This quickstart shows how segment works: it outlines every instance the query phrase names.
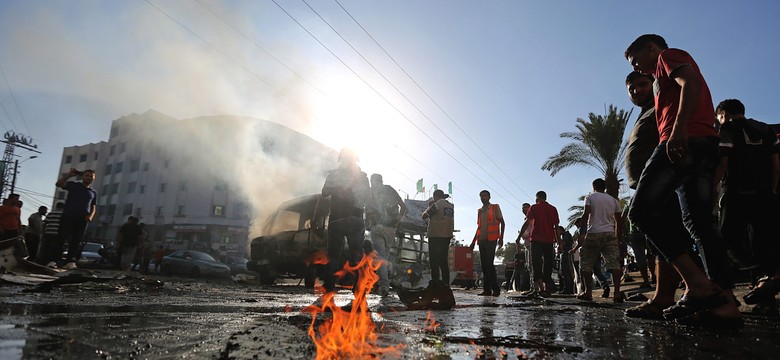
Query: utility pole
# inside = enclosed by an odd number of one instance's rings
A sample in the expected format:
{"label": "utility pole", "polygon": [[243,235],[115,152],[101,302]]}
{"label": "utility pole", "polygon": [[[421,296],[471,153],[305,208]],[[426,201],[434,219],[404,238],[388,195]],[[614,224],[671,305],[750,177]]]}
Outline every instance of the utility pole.
{"label": "utility pole", "polygon": [[[0,197],[5,198],[7,188],[6,185],[10,179],[12,181],[11,192],[15,186],[16,172],[18,164],[18,160],[13,160],[15,150],[17,147],[40,154],[41,152],[37,150],[37,145],[32,143],[32,138],[23,134],[9,130],[4,135],[4,140],[0,140],[1,142],[6,144],[5,150],[0,167],[2,167],[2,176],[0,179]],[[11,169],[10,164],[15,163],[14,169]]]}

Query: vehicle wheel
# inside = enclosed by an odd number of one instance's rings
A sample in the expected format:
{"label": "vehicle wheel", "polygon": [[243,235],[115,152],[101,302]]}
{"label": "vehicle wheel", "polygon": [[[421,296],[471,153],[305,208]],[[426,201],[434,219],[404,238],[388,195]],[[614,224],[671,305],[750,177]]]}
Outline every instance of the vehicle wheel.
{"label": "vehicle wheel", "polygon": [[190,276],[194,278],[198,278],[200,276],[200,272],[199,268],[195,267],[191,270],[190,275]]}
{"label": "vehicle wheel", "polygon": [[273,285],[275,280],[275,272],[274,272],[266,266],[264,266],[257,270],[258,278],[259,282],[263,285]]}

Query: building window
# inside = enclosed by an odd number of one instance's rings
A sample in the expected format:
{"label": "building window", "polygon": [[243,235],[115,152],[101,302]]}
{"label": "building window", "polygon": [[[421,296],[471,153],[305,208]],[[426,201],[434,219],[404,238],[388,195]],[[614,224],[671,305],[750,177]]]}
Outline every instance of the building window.
{"label": "building window", "polygon": [[213,206],[212,215],[215,216],[224,216],[224,206],[220,205],[215,205]]}
{"label": "building window", "polygon": [[120,153],[124,153],[126,150],[126,143],[124,142],[123,141],[120,145]]}
{"label": "building window", "polygon": [[185,214],[185,206],[183,205],[179,205],[177,208],[177,216],[184,216]]}
{"label": "building window", "polygon": [[67,155],[65,158],[65,162],[66,164],[70,164],[72,161],[72,157],[71,155]]}
{"label": "building window", "polygon": [[217,180],[215,187],[216,190],[227,190],[227,182],[226,182],[223,180]]}
{"label": "building window", "polygon": [[108,195],[109,193],[109,186],[108,184],[104,184],[103,186],[102,184],[101,193],[103,195]]}
{"label": "building window", "polygon": [[93,160],[97,161],[98,159],[98,152],[95,152],[94,154],[94,158]]}
{"label": "building window", "polygon": [[115,164],[115,169],[114,169],[116,174],[121,174],[123,170],[123,162],[119,162]]}
{"label": "building window", "polygon": [[[119,133],[119,127],[117,126],[113,127],[112,127],[110,136],[113,137],[117,136]],[[112,153],[113,155],[113,152]]]}
{"label": "building window", "polygon": [[186,182],[183,181],[179,183],[179,190],[182,191],[186,191],[187,189]]}
{"label": "building window", "polygon": [[139,194],[144,194],[145,192],[145,185],[140,185],[139,188]]}
{"label": "building window", "polygon": [[119,191],[119,183],[113,183],[115,184],[111,184],[110,194],[117,194]]}
{"label": "building window", "polygon": [[160,186],[160,191],[158,191],[162,193],[165,192],[167,183],[161,183]]}
{"label": "building window", "polygon": [[157,216],[162,216],[163,212],[163,207],[157,207],[155,214]]}
{"label": "building window", "polygon": [[110,175],[112,171],[112,164],[107,164],[105,168],[104,175]]}
{"label": "building window", "polygon": [[116,210],[116,205],[114,204],[112,204],[108,206],[107,214],[108,216],[112,216],[114,215]]}
{"label": "building window", "polygon": [[139,162],[141,162],[137,159],[135,160],[131,160],[130,165],[130,172],[137,172],[139,169]]}
{"label": "building window", "polygon": [[147,162],[146,161],[143,165],[143,171],[148,171],[149,169],[149,163]]}
{"label": "building window", "polygon": [[79,158],[79,162],[85,162],[87,161],[88,155],[86,154],[80,154]]}
{"label": "building window", "polygon": [[171,161],[167,159],[165,160],[164,161],[164,168],[166,168],[166,170],[169,166],[170,162]]}
{"label": "building window", "polygon": [[101,205],[97,207],[97,214],[101,215],[101,216],[105,214],[105,211],[106,207],[102,205]]}
{"label": "building window", "polygon": [[116,147],[115,145],[111,145],[110,150],[110,155],[114,155],[115,153]]}
{"label": "building window", "polygon": [[133,204],[131,203],[129,204],[125,204],[123,207],[123,216],[127,216],[132,214],[133,208]]}
{"label": "building window", "polygon": [[136,208],[135,216],[139,218],[143,217],[142,216],[142,209],[143,208],[140,207]]}
{"label": "building window", "polygon": [[57,199],[60,200],[65,200],[66,194],[66,192],[62,191],[61,191],[57,193]]}
{"label": "building window", "polygon": [[136,182],[129,182],[127,186],[127,194],[131,194],[135,192],[136,188]]}

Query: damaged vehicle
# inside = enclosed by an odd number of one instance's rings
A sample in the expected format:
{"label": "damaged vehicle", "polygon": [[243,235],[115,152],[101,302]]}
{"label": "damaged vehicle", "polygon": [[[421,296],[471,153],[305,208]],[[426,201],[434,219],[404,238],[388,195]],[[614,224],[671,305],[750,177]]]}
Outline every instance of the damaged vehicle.
{"label": "damaged vehicle", "polygon": [[318,254],[324,257],[324,252],[327,248],[327,231],[326,227],[330,206],[330,198],[325,198],[318,194],[296,198],[285,202],[267,219],[263,227],[263,236],[257,237],[251,241],[250,260],[247,264],[248,269],[257,273],[259,281],[264,284],[273,284],[276,279],[283,277],[304,279],[306,287],[313,287],[316,277],[324,272],[324,265],[315,264]]}
{"label": "damaged vehicle", "polygon": [[[263,227],[263,235],[252,240],[250,246],[250,260],[247,264],[248,269],[257,273],[259,281],[263,284],[270,285],[280,278],[289,278],[302,279],[306,287],[314,287],[316,278],[324,277],[327,246],[327,222],[330,209],[330,198],[325,198],[318,194],[296,198],[285,202],[268,218]],[[421,218],[421,214],[427,205],[427,201],[405,199],[408,211],[401,221],[394,243],[388,245],[389,274],[391,281],[401,284],[408,288],[424,288],[430,279],[430,271],[428,267],[428,247],[425,235],[426,225]],[[340,263],[346,262],[347,255],[345,250],[341,255]],[[370,240],[370,235],[366,231],[366,239]]]}

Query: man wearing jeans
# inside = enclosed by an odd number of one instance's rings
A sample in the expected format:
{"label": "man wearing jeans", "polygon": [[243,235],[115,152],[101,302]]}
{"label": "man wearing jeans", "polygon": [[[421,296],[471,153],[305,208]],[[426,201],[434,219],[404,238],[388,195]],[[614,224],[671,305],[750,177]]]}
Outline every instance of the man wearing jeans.
{"label": "man wearing jeans", "polygon": [[326,272],[324,283],[325,290],[329,292],[334,291],[336,282],[335,273],[343,264],[339,263],[339,256],[346,238],[349,251],[349,262],[351,266],[356,266],[363,256],[363,244],[365,237],[365,227],[363,219],[365,205],[368,198],[369,190],[367,174],[361,170],[357,163],[359,158],[351,149],[342,149],[339,155],[339,167],[331,171],[326,178],[322,191],[322,196],[331,198],[330,212],[328,226],[328,245],[327,252],[329,261]]}
{"label": "man wearing jeans", "polygon": [[406,206],[396,190],[392,187],[383,183],[383,178],[381,174],[372,174],[370,180],[370,206],[366,207],[366,216],[370,226],[371,242],[373,247],[382,263],[376,273],[379,277],[378,288],[380,295],[385,296],[388,294],[390,286],[388,271],[389,266],[388,262],[389,249],[395,242],[396,236],[396,232],[402,218],[406,212]]}
{"label": "man wearing jeans", "polygon": [[[97,197],[96,192],[91,186],[95,179],[96,175],[94,170],[86,170],[82,172],[75,169],[71,168],[69,172],[63,175],[56,183],[57,186],[68,191],[60,223],[59,235],[63,241],[68,241],[68,251],[66,263],[63,267],[65,269],[75,269],[77,261],[81,256],[81,247],[86,231],[87,225],[94,217],[96,210],[96,203]],[[68,181],[68,179],[81,174],[82,182]]]}
{"label": "man wearing jeans", "polygon": [[[685,296],[675,305],[664,310],[665,317],[686,324],[712,327],[733,328],[742,327],[743,323],[732,292],[734,286],[723,240],[716,228],[712,214],[713,198],[713,178],[718,158],[718,136],[714,128],[715,116],[709,89],[694,59],[684,50],[670,49],[662,37],[649,34],[640,36],[627,48],[624,55],[635,70],[654,77],[655,109],[660,141],[641,175],[629,215],[630,219],[651,241],[682,277],[687,287]],[[706,273],[700,269],[687,252],[687,236],[694,238],[701,253]],[[664,208],[665,200],[677,195],[684,215],[682,219],[673,217],[674,212]]]}
{"label": "man wearing jeans", "polygon": [[532,277],[541,296],[550,296],[554,285],[551,275],[555,259],[554,252],[554,244],[560,241],[560,236],[558,228],[559,220],[557,209],[546,201],[547,197],[546,192],[540,191],[536,193],[536,203],[530,207],[520,231],[521,234],[530,228],[531,257]]}

